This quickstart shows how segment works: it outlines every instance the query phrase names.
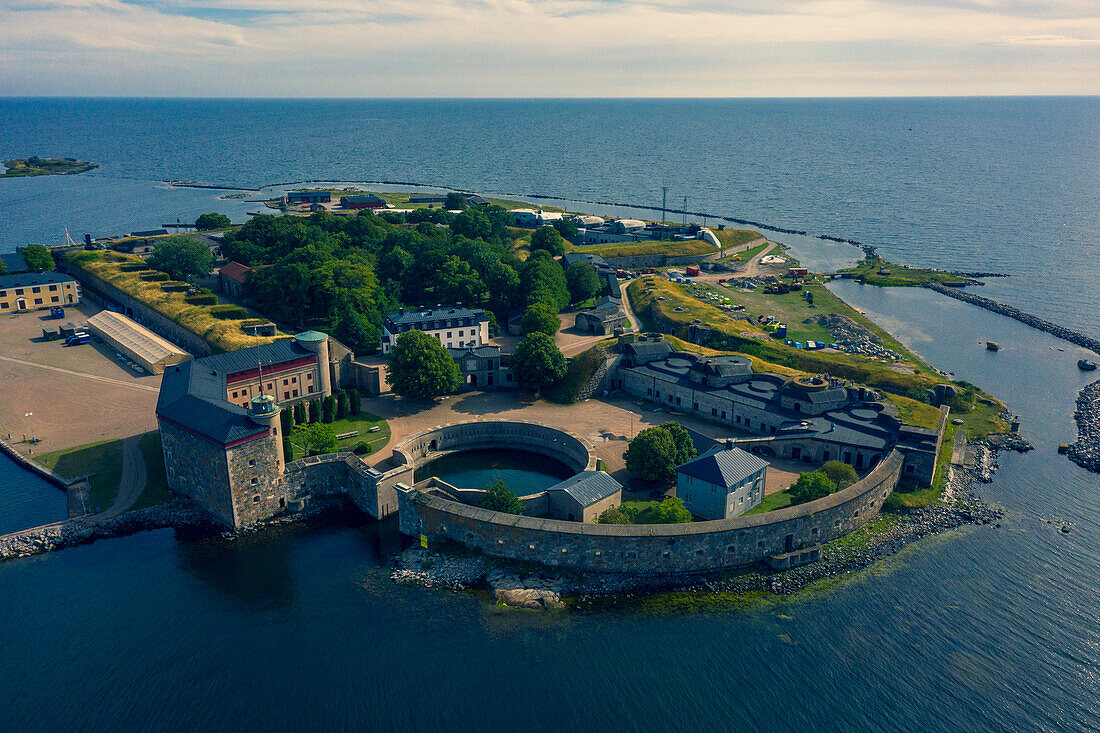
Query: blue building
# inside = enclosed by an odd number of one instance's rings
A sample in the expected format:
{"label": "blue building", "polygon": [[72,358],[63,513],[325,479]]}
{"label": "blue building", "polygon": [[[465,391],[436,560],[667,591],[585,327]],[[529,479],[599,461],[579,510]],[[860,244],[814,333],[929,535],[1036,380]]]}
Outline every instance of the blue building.
{"label": "blue building", "polygon": [[741,515],[761,502],[764,496],[768,462],[728,443],[677,467],[677,495],[693,515],[710,520],[730,518]]}

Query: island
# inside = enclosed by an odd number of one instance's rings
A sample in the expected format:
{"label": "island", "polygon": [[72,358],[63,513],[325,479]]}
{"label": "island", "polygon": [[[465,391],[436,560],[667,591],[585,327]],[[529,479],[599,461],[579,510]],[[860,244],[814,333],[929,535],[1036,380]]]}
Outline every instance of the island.
{"label": "island", "polygon": [[[113,378],[80,385],[92,405],[123,400],[128,409],[106,414],[71,403],[55,415],[50,404],[35,405],[29,440],[5,449],[77,496],[87,515],[0,539],[0,556],[16,556],[153,526],[196,526],[230,535],[334,512],[351,511],[381,521],[394,517],[412,545],[393,560],[395,581],[489,590],[500,603],[546,608],[595,594],[699,588],[787,592],[819,578],[863,567],[912,540],[967,523],[992,524],[1001,516],[972,491],[1002,448],[1025,449],[1015,417],[997,397],[934,368],[826,287],[832,278],[849,276],[889,285],[960,286],[973,278],[864,261],[850,273],[814,273],[759,230],[601,216],[461,192],[401,193],[321,188],[293,190],[241,226],[205,214],[193,235],[154,232],[58,248],[62,268],[97,305],[69,301],[87,325],[68,324],[66,367]],[[22,328],[46,354],[53,329],[19,318],[2,338]],[[36,377],[44,393],[65,393],[69,375],[61,370]],[[122,363],[143,390],[126,387],[103,359]],[[82,426],[95,424],[99,442],[77,445]],[[48,307],[22,298],[16,313]],[[122,476],[143,476],[145,485],[127,485]]]}
{"label": "island", "polygon": [[72,158],[44,158],[33,156],[28,158],[3,160],[6,171],[0,173],[0,177],[21,177],[51,175],[73,175],[83,173],[97,168],[98,164],[82,161]]}

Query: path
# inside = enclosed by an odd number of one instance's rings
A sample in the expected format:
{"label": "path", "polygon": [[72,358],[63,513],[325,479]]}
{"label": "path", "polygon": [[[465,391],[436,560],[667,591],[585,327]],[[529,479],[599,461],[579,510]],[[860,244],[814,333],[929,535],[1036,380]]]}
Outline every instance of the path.
{"label": "path", "polygon": [[144,385],[76,371],[4,356],[0,356],[0,361],[4,361],[78,377],[94,381],[143,390],[159,394],[159,387]]}
{"label": "path", "polygon": [[93,521],[100,521],[115,517],[129,510],[141,495],[146,485],[146,464],[139,446],[140,435],[122,439],[122,466],[119,489],[114,503],[111,507],[100,513],[88,518]]}

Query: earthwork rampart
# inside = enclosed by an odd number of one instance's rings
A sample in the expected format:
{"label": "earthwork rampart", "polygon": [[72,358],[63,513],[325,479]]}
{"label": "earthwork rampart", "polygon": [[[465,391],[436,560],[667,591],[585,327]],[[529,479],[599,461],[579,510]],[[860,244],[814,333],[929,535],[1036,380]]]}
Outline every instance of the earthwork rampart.
{"label": "earthwork rampart", "polygon": [[411,487],[398,486],[401,531],[408,535],[457,541],[493,556],[571,569],[640,574],[695,573],[749,566],[782,555],[817,547],[861,527],[876,516],[884,500],[897,485],[904,457],[895,449],[863,479],[844,490],[812,502],[759,515],[675,525],[601,525],[501,514],[422,493]]}

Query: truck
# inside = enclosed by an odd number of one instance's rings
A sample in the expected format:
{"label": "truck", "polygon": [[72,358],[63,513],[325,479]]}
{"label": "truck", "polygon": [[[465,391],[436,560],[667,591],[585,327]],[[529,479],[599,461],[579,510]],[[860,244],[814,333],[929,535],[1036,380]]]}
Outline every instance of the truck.
{"label": "truck", "polygon": [[74,346],[89,343],[91,340],[91,336],[87,333],[82,331],[78,331],[67,337],[64,343],[65,346]]}
{"label": "truck", "polygon": [[700,275],[700,271],[698,267],[694,266],[688,266],[685,270],[686,275],[690,277],[696,277]]}

